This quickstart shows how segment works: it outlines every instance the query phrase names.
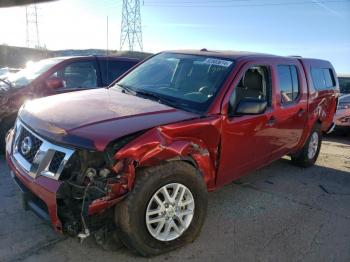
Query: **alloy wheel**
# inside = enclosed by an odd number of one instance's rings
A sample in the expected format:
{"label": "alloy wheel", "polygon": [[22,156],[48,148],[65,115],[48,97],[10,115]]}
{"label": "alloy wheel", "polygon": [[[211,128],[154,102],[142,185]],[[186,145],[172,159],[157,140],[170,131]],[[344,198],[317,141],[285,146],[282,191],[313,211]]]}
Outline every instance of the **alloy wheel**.
{"label": "alloy wheel", "polygon": [[154,193],[148,204],[146,212],[146,223],[149,233],[156,239],[160,241],[170,241],[179,238],[186,230],[190,225],[194,215],[195,202],[191,192],[185,185],[178,183],[172,183],[164,186]]}

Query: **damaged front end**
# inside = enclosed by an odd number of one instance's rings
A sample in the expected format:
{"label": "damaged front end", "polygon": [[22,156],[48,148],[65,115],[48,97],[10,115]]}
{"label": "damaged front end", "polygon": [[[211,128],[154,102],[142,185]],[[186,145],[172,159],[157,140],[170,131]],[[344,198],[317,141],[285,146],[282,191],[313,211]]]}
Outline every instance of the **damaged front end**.
{"label": "damaged front end", "polygon": [[[7,158],[10,167],[14,174],[24,185],[32,193],[45,202],[52,225],[56,230],[71,236],[76,236],[83,240],[91,234],[98,235],[108,235],[115,228],[114,209],[115,205],[124,199],[133,188],[136,172],[140,169],[159,165],[165,162],[174,161],[183,161],[188,162],[195,167],[202,176],[209,190],[215,189],[215,182],[219,144],[220,140],[218,133],[220,122],[218,116],[205,119],[195,119],[187,122],[177,123],[136,132],[112,141],[101,151],[85,148],[53,144],[39,135],[19,120],[17,121],[15,129],[8,137]],[[29,141],[33,142],[32,147],[27,155],[22,152],[21,146]]]}
{"label": "damaged front end", "polygon": [[123,161],[115,161],[107,153],[97,152],[93,152],[85,150],[77,150],[67,163],[59,179],[62,183],[57,192],[57,213],[62,225],[62,232],[72,236],[77,236],[80,238],[85,238],[92,232],[102,229],[110,229],[114,227],[113,209],[111,208],[125,197],[128,191],[128,177],[127,172],[124,172],[124,165]]}
{"label": "damaged front end", "polygon": [[[104,152],[100,152],[84,149],[72,148],[54,144],[35,133],[21,122],[17,120],[15,127],[7,137],[7,161],[13,174],[14,181],[32,195],[31,199],[37,199],[41,204],[41,210],[45,211],[55,229],[71,236],[86,237],[91,233],[103,229],[109,230],[114,227],[113,206],[125,197],[128,191],[129,176],[128,171],[124,162],[115,160],[111,151],[118,149],[115,145]],[[34,207],[33,212],[39,209]]]}

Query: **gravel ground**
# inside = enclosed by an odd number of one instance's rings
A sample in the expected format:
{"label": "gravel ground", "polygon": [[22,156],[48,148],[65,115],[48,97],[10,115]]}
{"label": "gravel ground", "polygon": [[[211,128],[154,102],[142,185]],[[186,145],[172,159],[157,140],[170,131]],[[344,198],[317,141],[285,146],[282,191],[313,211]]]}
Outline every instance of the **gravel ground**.
{"label": "gravel ground", "polygon": [[106,252],[97,247],[91,239],[86,239],[82,245],[76,239],[64,238],[55,234],[51,228],[30,212],[23,211],[16,196],[16,189],[10,178],[4,158],[0,158],[0,196],[1,200],[0,217],[0,262],[17,261],[105,261],[192,261],[334,261],[350,261],[350,138],[338,138],[333,136],[326,138],[322,145],[321,154],[315,166],[308,169],[302,169],[291,165],[288,158],[284,158],[227,186],[209,195],[208,216],[200,236],[194,243],[167,254],[150,259],[141,258],[124,248],[116,252]]}

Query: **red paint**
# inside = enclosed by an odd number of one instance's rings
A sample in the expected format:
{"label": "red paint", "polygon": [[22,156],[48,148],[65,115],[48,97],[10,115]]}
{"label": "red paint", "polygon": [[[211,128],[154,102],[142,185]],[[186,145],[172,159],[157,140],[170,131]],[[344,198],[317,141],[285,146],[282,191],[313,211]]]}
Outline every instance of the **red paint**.
{"label": "red paint", "polygon": [[57,214],[57,209],[56,194],[62,182],[58,181],[45,177],[41,176],[36,179],[31,178],[23,169],[19,168],[17,164],[15,164],[13,158],[7,154],[6,157],[9,168],[13,171],[16,176],[29,190],[44,202],[47,206],[52,225],[55,231],[61,232],[62,226]]}
{"label": "red paint", "polygon": [[[145,132],[120,149],[115,155],[116,160],[122,160],[124,165],[117,167],[124,169],[123,174],[126,178],[125,185],[114,185],[113,195],[93,201],[89,209],[89,214],[96,214],[117,203],[125,192],[132,189],[137,168],[159,165],[164,162],[181,160],[188,161],[195,165],[203,176],[209,190],[214,190],[251,171],[266,165],[284,155],[298,151],[302,148],[315,122],[320,122],[324,131],[329,128],[334,114],[339,90],[316,91],[313,87],[309,71],[310,65],[330,68],[334,71],[331,65],[326,61],[253,54],[199,52],[204,55],[235,59],[235,66],[205,116],[193,114],[113,90],[98,90],[88,91],[40,100],[23,108],[19,116],[26,123],[30,123],[31,128],[43,136],[68,145],[103,151],[109,143],[126,135],[141,131]],[[270,67],[272,84],[272,104],[264,114],[235,117],[228,117],[229,97],[244,73],[252,65],[264,65]],[[282,106],[276,69],[278,64],[291,64],[297,66],[301,90],[300,95],[296,102],[287,106]],[[26,175],[16,169],[9,157],[9,165],[19,178],[54,209],[55,190],[48,191],[49,181],[37,179],[34,187]],[[37,103],[52,105],[41,111],[35,110]],[[54,211],[50,214],[54,224],[59,222]],[[275,118],[275,122],[272,126],[268,122]],[[193,54],[198,52],[187,52]]]}

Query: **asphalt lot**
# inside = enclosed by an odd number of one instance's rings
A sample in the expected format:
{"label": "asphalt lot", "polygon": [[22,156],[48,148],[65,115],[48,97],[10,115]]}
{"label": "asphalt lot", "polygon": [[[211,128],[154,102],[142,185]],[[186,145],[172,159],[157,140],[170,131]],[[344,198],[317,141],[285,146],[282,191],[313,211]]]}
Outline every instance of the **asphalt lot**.
{"label": "asphalt lot", "polygon": [[[303,169],[292,166],[288,158],[282,159],[263,169],[253,173],[209,195],[208,217],[199,238],[193,243],[173,252],[153,258],[152,261],[318,261],[350,261],[350,138],[332,136],[325,139],[317,165],[311,168]],[[144,261],[152,260],[136,256],[124,248],[116,252],[107,252],[102,250],[89,238],[82,245],[75,239],[61,237],[55,234],[51,228],[30,212],[23,211],[16,196],[16,189],[10,178],[3,156],[0,160],[0,196],[1,200],[0,217],[0,262],[17,261]]]}

